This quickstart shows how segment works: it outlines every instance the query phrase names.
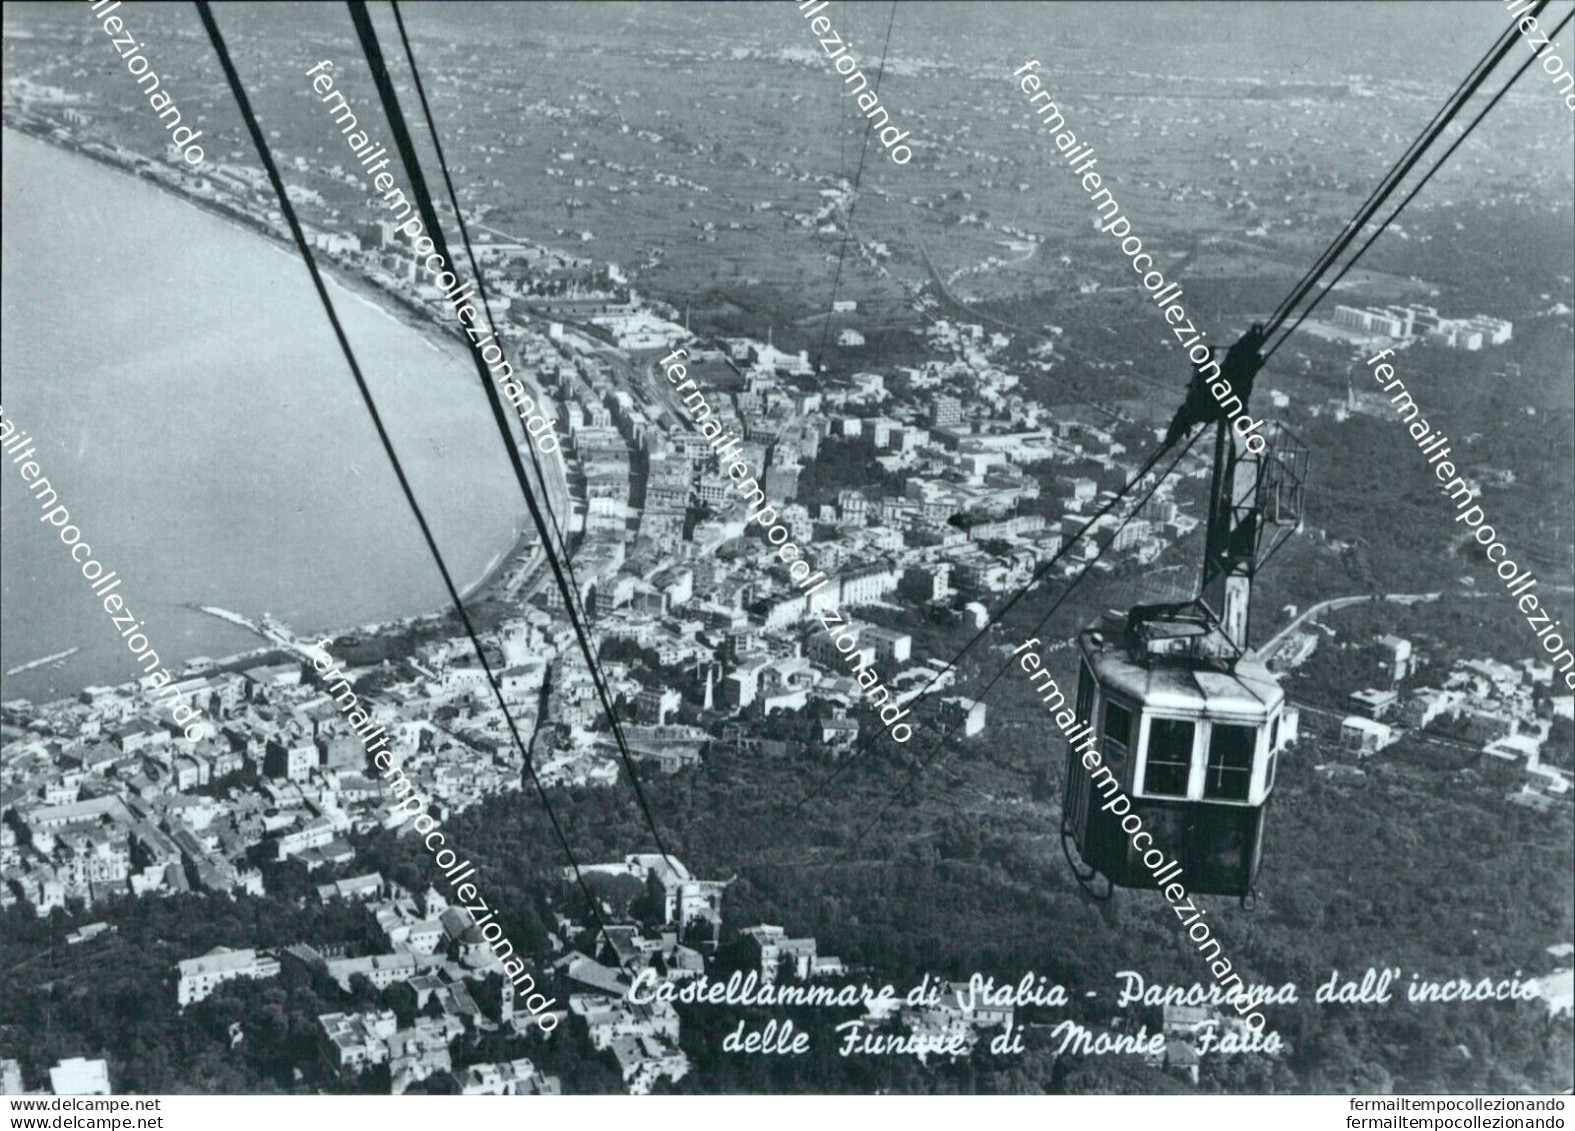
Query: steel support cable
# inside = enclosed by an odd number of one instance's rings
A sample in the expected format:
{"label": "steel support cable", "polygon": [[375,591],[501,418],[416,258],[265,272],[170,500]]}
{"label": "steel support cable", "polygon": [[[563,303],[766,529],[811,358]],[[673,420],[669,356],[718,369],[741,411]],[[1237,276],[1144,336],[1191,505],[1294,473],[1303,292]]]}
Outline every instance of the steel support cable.
{"label": "steel support cable", "polygon": [[[1124,529],[1186,456],[1197,441],[1209,429],[1200,429],[1193,434],[1176,457],[1132,509],[1124,517],[1096,555],[1087,562],[1041,617],[1030,633],[1040,632],[1118,537]],[[926,757],[910,771],[907,778],[887,802],[829,866],[846,862],[848,857],[902,797],[909,792],[945,748],[945,743],[958,724],[954,721],[939,736]],[[976,703],[984,701],[1013,663],[1010,654],[975,698]]]}
{"label": "steel support cable", "polygon": [[[390,5],[449,198],[489,328],[501,345],[503,341],[493,317],[483,276],[478,264],[429,103],[403,19],[398,0],[390,0]],[[526,436],[522,441],[527,448],[543,494],[544,509],[551,524],[582,618],[589,621],[579,593],[579,586],[567,544],[551,504],[550,493],[539,456],[526,427],[526,414],[516,405],[517,414]]]}
{"label": "steel support cable", "polygon": [[451,602],[478,657],[515,746],[520,753],[558,841],[573,870],[577,884],[604,933],[606,926],[601,918],[598,901],[586,885],[579,864],[545,790],[491,668],[483,646],[395,450],[282,181],[268,145],[207,0],[196,0],[196,7],[286,221],[383,448],[439,573]]}
{"label": "steel support cable", "polygon": [[[1400,213],[1432,178],[1531,65],[1538,60],[1534,55],[1525,61],[1465,128],[1401,201],[1394,210],[1364,242],[1342,269],[1300,314],[1295,322],[1264,354],[1265,364],[1349,272]],[[1575,15],[1575,9],[1571,10],[1548,37],[1550,42],[1558,36]]]}
{"label": "steel support cable", "polygon": [[[946,674],[954,669],[967,653],[1038,584],[1040,580],[1074,548],[1102,518],[1117,506],[1153,468],[1168,449],[1163,443],[1154,451],[1140,468],[1118,491],[1113,498],[1096,511],[1072,537],[1046,561],[1041,564],[1009,600],[1004,603],[949,661],[944,664],[909,702],[910,711],[917,706]],[[850,769],[859,756],[855,753],[840,763],[836,769],[796,802],[784,817],[791,818]]]}
{"label": "steel support cable", "polygon": [[[1153,456],[1151,456],[1149,461],[1139,473],[1128,483],[1127,487],[1123,488],[1121,494],[1125,494],[1125,493],[1136,481],[1142,477],[1153,464],[1155,462],[1163,455],[1166,448],[1162,447],[1155,452]],[[1486,78],[1486,72],[1482,72],[1479,76],[1476,72],[1476,70],[1480,70],[1482,64],[1479,61],[1478,68],[1473,71],[1473,75],[1476,75],[1476,80],[1474,83],[1472,80],[1472,76],[1468,76],[1467,79],[1462,81],[1456,92],[1458,94],[1460,90],[1465,88],[1469,84],[1471,88],[1471,91],[1473,91],[1479,86],[1481,81]],[[982,635],[985,630],[986,632],[993,622],[999,619],[999,615],[1003,615],[1010,607],[1010,605],[1016,601],[1017,597],[1014,597],[1012,602],[1009,602],[1008,605],[1001,610],[1001,614],[998,614],[986,627],[979,635]],[[1494,65],[1496,65],[1497,61],[1502,58],[1503,52],[1502,44],[1496,52],[1498,58],[1494,60],[1493,64],[1489,65],[1488,70],[1490,71]],[[1079,531],[1078,535],[1073,538],[1074,543],[1078,538],[1081,538],[1088,528],[1086,525],[1082,530]],[[1194,435],[1193,440],[1188,442],[1187,449],[1190,450],[1192,443],[1196,441],[1197,436],[1203,434],[1199,432]],[[1434,120],[1435,124],[1444,113],[1444,109],[1441,109],[1438,114],[1435,114]],[[1445,154],[1445,158],[1447,158],[1449,152],[1453,152],[1453,149],[1459,145],[1460,141],[1458,139],[1453,147]],[[978,639],[978,635],[965,647],[964,651],[971,646]],[[1371,201],[1373,197],[1378,195],[1378,190],[1375,190],[1374,194],[1370,195],[1369,200]],[[1067,543],[1069,544],[1063,548],[1063,552],[1071,547],[1071,543]],[[1269,354],[1265,354],[1264,361],[1266,363],[1268,359]],[[1497,97],[1502,97],[1503,92],[1502,90],[1495,99],[1496,102]],[[1494,49],[1490,49],[1490,55],[1495,53]],[[1547,0],[1542,0],[1542,6],[1546,4]],[[1470,128],[1474,128],[1475,122],[1473,122],[1473,127],[1468,127],[1467,134]],[[1446,125],[1448,120],[1446,119],[1443,124]],[[1365,224],[1365,218],[1360,222]],[[1427,178],[1424,178],[1423,183],[1425,184]],[[1414,196],[1416,190],[1413,190],[1412,195]],[[1361,224],[1354,225],[1359,228]],[[1113,503],[1119,500],[1112,500],[1112,504]],[[1487,109],[1491,109],[1491,103]],[[1477,120],[1479,121],[1481,116],[1480,114]],[[1463,140],[1464,136],[1463,134],[1460,140]],[[1413,147],[1417,144],[1413,141]],[[1430,171],[1428,175],[1429,177],[1432,175]],[[1557,31],[1555,31],[1554,35],[1557,36]],[[1019,598],[1022,594],[1021,592],[1018,595]],[[1568,22],[1568,17],[1567,17],[1565,22]],[[1510,31],[1513,31],[1513,27],[1511,27]],[[1423,146],[1424,151],[1427,146]],[[1485,115],[1486,110],[1482,111]],[[1394,219],[1391,215],[1390,220]],[[1436,165],[1433,170],[1436,171]],[[1376,232],[1373,238],[1376,238]],[[1368,242],[1370,244],[1371,242],[1371,238]],[[1524,70],[1524,65],[1521,69]],[[1404,207],[1403,202],[1401,207]],[[1032,580],[1037,580],[1037,577]],[[1034,583],[1031,580],[1030,584]],[[1562,28],[1562,24],[1559,26]],[[1470,92],[1468,92],[1468,98]],[[1366,246],[1364,245],[1364,251]],[[1313,274],[1310,271],[1309,274]],[[1167,476],[1169,473],[1167,470]],[[921,693],[921,699],[923,694]],[[1385,222],[1387,225],[1388,221]],[[928,689],[926,687],[926,692]],[[1420,185],[1417,187],[1420,188]],[[1406,199],[1409,200],[1409,197]],[[1174,464],[1171,466],[1174,467]],[[1408,153],[1410,152],[1408,149]],[[1441,157],[1441,161],[1443,160]],[[1096,518],[1100,516],[1096,516]],[[1447,103],[1446,108],[1447,110]],[[1397,211],[1398,214],[1398,208]],[[1156,485],[1157,488],[1157,482]]]}
{"label": "steel support cable", "polygon": [[1504,38],[1518,34],[1513,21],[1487,50],[1447,99],[1442,103],[1422,130],[1368,195],[1352,217],[1298,281],[1287,296],[1270,316],[1270,323],[1277,325],[1287,317],[1301,287],[1325,271],[1337,255],[1338,246],[1365,223],[1363,215],[1381,191],[1393,180],[1400,165],[1422,144],[1445,111],[1459,96],[1469,82],[1487,63]]}
{"label": "steel support cable", "polygon": [[[477,342],[470,341],[470,352],[515,476],[536,529],[599,700],[610,725],[621,758],[629,774],[635,797],[660,852],[671,867],[671,858],[641,786],[617,714],[586,629],[576,610],[569,581],[553,546],[549,530],[509,428],[507,415]],[[453,262],[385,61],[364,0],[346,0],[353,23],[428,234],[446,262]]]}
{"label": "steel support cable", "polygon": [[[1431,166],[1423,177],[1410,191],[1393,212],[1365,242],[1355,255],[1344,267],[1341,271],[1303,312],[1294,325],[1265,354],[1263,360],[1265,364],[1279,347],[1323,299],[1354,265],[1371,245],[1438,170],[1509,90],[1514,83],[1535,60],[1535,56],[1525,62],[1494,96],[1436,162]],[[943,733],[927,759],[911,772],[909,778],[897,793],[845,850],[841,859],[858,846],[868,832],[912,785],[934,759],[940,750],[946,738],[955,727],[955,723]],[[1442,131],[1458,113],[1464,98],[1452,108],[1441,111],[1429,126],[1433,137],[1404,163],[1405,167],[1388,189],[1380,194],[1374,193],[1378,198],[1378,207],[1393,192],[1394,188]],[[1476,73],[1461,84],[1456,93],[1462,89],[1466,90],[1465,98],[1469,98],[1481,85],[1502,60],[1514,38],[1500,37],[1505,41],[1493,52],[1494,58],[1487,68]],[[1110,539],[1112,543],[1115,537],[1126,524],[1175,468],[1205,430],[1196,431],[1183,450],[1149,491],[1138,505],[1122,522]],[[1097,558],[1090,561],[1047,612],[1033,631],[1038,632],[1087,572]],[[997,672],[977,698],[984,699],[1011,663],[1009,659]],[[1573,10],[1555,29],[1549,36],[1550,40],[1555,39],[1575,15]],[[1370,217],[1370,213],[1354,226],[1358,231]],[[1535,9],[1539,12],[1546,6],[1546,0]],[[1348,246],[1350,241],[1349,237],[1343,246]]]}
{"label": "steel support cable", "polygon": [[[874,129],[872,120],[866,129],[850,197],[848,211],[844,221],[844,235],[839,247],[830,304],[824,321],[820,343],[811,367],[817,375],[823,362],[833,314],[839,291],[846,249],[852,232],[852,220],[858,197],[858,191],[869,148],[869,141]],[[894,22],[897,0],[892,0],[892,4],[881,57],[873,89],[877,96],[882,78]]]}
{"label": "steel support cable", "polygon": [[[988,632],[1000,618],[1010,611],[1012,606],[1024,595],[1028,588],[1032,588],[1033,584],[1037,583],[1043,572],[1053,565],[1066,553],[1077,543],[1077,540],[1082,539],[1094,521],[1098,521],[1106,512],[1126,495],[1126,491],[1129,491],[1136,482],[1148,473],[1155,463],[1158,463],[1160,458],[1166,453],[1167,449],[1163,446],[1161,446],[1148,458],[1148,462],[1140,468],[1138,473],[1130,479],[1129,479],[1127,484],[1118,492],[1117,498],[1113,499],[1106,508],[1101,510],[1083,528],[1078,530],[1076,535],[1067,543],[1062,548],[1052,559],[1037,570],[1033,576],[1028,582],[1027,586],[1016,594],[1010,601],[1006,603],[998,613],[991,617],[991,621],[987,622],[981,630],[966,644],[962,647],[962,651],[958,653],[958,657],[955,658],[943,668],[940,671],[934,679],[929,680],[929,684],[924,688],[926,689],[913,699],[913,703],[917,704],[920,699],[928,693],[942,674],[947,673],[965,653],[976,643],[983,637],[984,633]],[[1510,25],[1509,31],[1507,30],[1506,35],[1501,36],[1494,42],[1499,46],[1488,48],[1488,55],[1492,55],[1495,57],[1485,71],[1482,68],[1482,61],[1479,61],[1469,76],[1462,80],[1459,87],[1455,88],[1455,96],[1451,96],[1451,102],[1456,96],[1460,95],[1460,91],[1464,90],[1467,86],[1470,90],[1466,90],[1466,98],[1477,90],[1477,87],[1481,87],[1482,80],[1487,79],[1487,75],[1503,58],[1506,51],[1512,44],[1512,39],[1506,39],[1506,37],[1510,32],[1514,32],[1514,25]],[[1357,231],[1363,226],[1372,215],[1372,211],[1377,211],[1377,207],[1372,210],[1367,210],[1367,206],[1364,202],[1364,208],[1358,211],[1358,217],[1353,217],[1353,221],[1347,224],[1347,228],[1356,228]],[[1411,153],[1419,142],[1413,142],[1406,152],[1406,154],[1410,154],[1411,158],[1409,162],[1402,161],[1402,164],[1405,164],[1405,168],[1399,174],[1403,179],[1403,175],[1414,166],[1414,162],[1421,157],[1421,150],[1416,153]],[[1449,102],[1446,101],[1446,106],[1433,116],[1433,121],[1429,124],[1430,128],[1440,120],[1440,119],[1449,108]],[[1443,125],[1440,129],[1447,125],[1456,112],[1458,112],[1458,106],[1455,106],[1454,112],[1449,113],[1449,117],[1444,118]],[[1287,299],[1287,302],[1282,302],[1279,307],[1287,307],[1287,303],[1293,306],[1298,299],[1294,295],[1292,299]],[[1317,274],[1321,274],[1321,271],[1310,271],[1304,278],[1311,277],[1315,280],[1317,278]],[[1537,11],[1547,6],[1548,0],[1539,0],[1539,6],[1537,6]],[[1378,189],[1374,189],[1373,194],[1369,194],[1369,203],[1372,202],[1373,198],[1378,197]],[[1388,193],[1384,191],[1383,198],[1388,198],[1388,196],[1394,189],[1394,184],[1390,184]],[[803,805],[803,800],[808,800],[808,796],[804,798],[806,799],[800,800],[799,805],[795,805],[794,810],[795,811],[799,810],[800,805]],[[1385,180],[1387,184],[1394,174],[1394,170],[1391,170],[1391,175],[1386,176]],[[1341,249],[1351,243],[1349,239],[1339,248]],[[1274,329],[1272,325],[1268,330],[1268,334],[1273,334]],[[1284,315],[1279,315],[1279,320],[1284,322]],[[1264,362],[1268,361],[1269,354],[1265,354]],[[1425,151],[1426,145],[1422,146],[1422,151]],[[1454,146],[1451,146],[1451,154],[1454,150]],[[1503,97],[1503,91],[1498,95]],[[1492,104],[1487,108],[1492,110]],[[1377,206],[1381,206],[1381,199]],[[819,788],[817,788],[815,792],[819,792]],[[1425,184],[1425,179],[1421,182]],[[1373,243],[1372,242],[1369,238],[1369,243]],[[1558,35],[1557,31],[1554,36]],[[1562,28],[1562,24],[1558,26]],[[1521,69],[1525,69],[1524,65]],[[1480,116],[1478,120],[1482,120]],[[1458,145],[1457,141],[1454,145]],[[1390,219],[1394,219],[1392,215]],[[1387,220],[1385,224],[1389,224]],[[1327,251],[1325,255],[1329,255]],[[834,297],[832,301],[836,301]],[[1273,353],[1273,351],[1269,351],[1269,353]],[[1192,447],[1190,443],[1188,447]],[[1429,176],[1433,174],[1430,172]],[[1336,255],[1340,253],[1337,251]],[[1475,123],[1473,123],[1473,129]],[[1276,348],[1278,348],[1276,342]]]}
{"label": "steel support cable", "polygon": [[[1456,90],[1455,94],[1446,102],[1445,107],[1435,114],[1423,136],[1430,139],[1418,149],[1415,141],[1407,151],[1408,156],[1402,159],[1398,166],[1398,174],[1394,170],[1384,179],[1389,184],[1386,190],[1381,183],[1380,189],[1371,194],[1356,218],[1346,226],[1349,233],[1343,241],[1337,240],[1333,257],[1337,257],[1340,251],[1347,247],[1354,236],[1376,210],[1392,193],[1395,187],[1421,156],[1431,142],[1457,113],[1464,99],[1459,97],[1463,89],[1465,99],[1470,97],[1502,59],[1512,45],[1514,39],[1506,33],[1500,36],[1495,42],[1498,46],[1489,50],[1492,60],[1484,70],[1481,61]],[[845,760],[836,770],[796,803],[790,811],[789,816],[796,814],[803,805],[820,793],[845,772],[857,757]],[[1014,604],[1026,591],[1026,586],[994,617],[990,619],[985,626],[964,648],[958,655],[958,659]],[[1141,476],[1163,455],[1167,447],[1161,446],[1150,458],[1139,475],[1134,477],[1116,498],[1112,500],[1112,505],[1120,499]],[[940,671],[912,702],[916,704],[924,697],[933,686],[937,679],[955,664],[955,660]],[[1051,564],[1070,549],[1089,530],[1086,525],[1072,540],[1064,545],[1056,557],[1047,566]],[[1301,285],[1293,290],[1293,296],[1280,306],[1286,310],[1301,298],[1307,288]],[[1304,277],[1304,282],[1309,279],[1315,286],[1317,276],[1323,273],[1315,268]],[[1285,317],[1282,313],[1268,330],[1270,335]],[[1549,0],[1540,0],[1536,11],[1540,12]],[[1333,262],[1328,251],[1319,259]],[[1037,581],[1039,574],[1037,570],[1035,577],[1030,579],[1029,587]],[[1273,349],[1264,358],[1265,363],[1272,354]],[[1274,348],[1283,343],[1285,338],[1281,338]],[[1325,262],[1323,270],[1327,270],[1329,263]],[[1193,445],[1189,441],[1188,450]],[[1103,512],[1095,518],[1102,517]]]}
{"label": "steel support cable", "polygon": [[[1328,255],[1324,267],[1300,284],[1281,305],[1282,311],[1265,326],[1265,336],[1272,336],[1343,251],[1352,243],[1361,230],[1421,159],[1432,144],[1456,117],[1464,105],[1495,69],[1512,47],[1517,36],[1501,36],[1499,46],[1491,52],[1491,60],[1486,67],[1479,67],[1424,132],[1425,140],[1406,157],[1392,173],[1387,183],[1354,218],[1332,253]],[[1539,0],[1535,12],[1540,12],[1550,0]]]}
{"label": "steel support cable", "polygon": [[[842,108],[841,94],[839,91],[835,97],[834,105],[836,109],[836,129],[839,139],[839,168],[838,179],[839,185],[845,177],[846,147],[846,132],[842,127],[846,116]],[[846,17],[848,13],[848,4],[844,1],[838,5],[838,18]],[[844,19],[844,31],[851,30]]]}

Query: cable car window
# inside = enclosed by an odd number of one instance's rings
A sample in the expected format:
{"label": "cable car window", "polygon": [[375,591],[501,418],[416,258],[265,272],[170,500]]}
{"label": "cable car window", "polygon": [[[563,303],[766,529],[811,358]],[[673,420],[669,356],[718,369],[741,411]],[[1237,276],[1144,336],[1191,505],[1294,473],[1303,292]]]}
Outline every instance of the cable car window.
{"label": "cable car window", "polygon": [[1132,712],[1116,703],[1112,702],[1107,705],[1105,713],[1104,734],[1107,739],[1116,743],[1124,750],[1130,746]]}
{"label": "cable car window", "polygon": [[1273,788],[1275,775],[1277,764],[1277,752],[1271,750],[1266,773],[1265,792]]}
{"label": "cable car window", "polygon": [[1104,709],[1103,746],[1104,762],[1113,769],[1119,769],[1125,766],[1133,728],[1133,714],[1129,709],[1113,702],[1107,702]]}
{"label": "cable car window", "polygon": [[1092,709],[1094,697],[1095,680],[1088,665],[1085,661],[1080,666],[1076,705],[1076,723],[1092,725]]}
{"label": "cable car window", "polygon": [[1192,721],[1160,718],[1153,718],[1150,722],[1143,790],[1147,793],[1181,797],[1187,796],[1191,767],[1195,725]]}
{"label": "cable car window", "polygon": [[1278,735],[1280,724],[1280,716],[1276,715],[1271,722],[1268,750],[1272,753],[1278,750]]}
{"label": "cable car window", "polygon": [[1245,801],[1249,797],[1257,728],[1214,723],[1210,739],[1204,786],[1204,798],[1218,800]]}

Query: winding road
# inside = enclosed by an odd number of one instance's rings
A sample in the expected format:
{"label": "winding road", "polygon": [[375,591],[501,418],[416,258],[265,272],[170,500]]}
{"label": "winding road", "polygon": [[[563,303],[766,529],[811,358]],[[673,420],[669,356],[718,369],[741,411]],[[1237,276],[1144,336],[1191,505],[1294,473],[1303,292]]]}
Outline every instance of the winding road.
{"label": "winding road", "polygon": [[1395,594],[1350,596],[1325,600],[1309,607],[1277,633],[1259,649],[1259,657],[1266,662],[1288,636],[1311,618],[1325,611],[1381,600],[1404,604],[1438,601],[1442,593],[1435,592],[1426,594]]}

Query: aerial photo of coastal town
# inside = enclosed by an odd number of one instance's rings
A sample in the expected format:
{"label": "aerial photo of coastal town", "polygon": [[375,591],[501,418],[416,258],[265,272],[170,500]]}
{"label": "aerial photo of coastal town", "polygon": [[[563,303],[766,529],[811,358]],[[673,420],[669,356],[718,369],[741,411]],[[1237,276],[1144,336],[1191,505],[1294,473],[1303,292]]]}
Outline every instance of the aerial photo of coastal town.
{"label": "aerial photo of coastal town", "polygon": [[0,1095],[10,1107],[65,1096],[752,1094],[1551,1095],[1575,1088],[1575,37],[1570,0],[577,2],[5,2],[3,10],[3,390],[0,437]]}

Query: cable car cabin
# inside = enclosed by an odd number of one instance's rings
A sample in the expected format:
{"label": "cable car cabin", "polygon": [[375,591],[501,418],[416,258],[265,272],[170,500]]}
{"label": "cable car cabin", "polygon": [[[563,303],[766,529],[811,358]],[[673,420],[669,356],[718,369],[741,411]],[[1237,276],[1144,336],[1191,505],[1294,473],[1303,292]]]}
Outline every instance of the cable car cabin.
{"label": "cable car cabin", "polygon": [[1284,696],[1266,667],[1249,656],[1236,661],[1229,669],[1184,655],[1133,651],[1134,643],[1090,628],[1079,635],[1080,662],[1076,714],[1091,727],[1103,768],[1090,772],[1077,748],[1069,747],[1063,829],[1077,843],[1085,863],[1117,886],[1152,889],[1160,886],[1121,824],[1122,814],[1107,809],[1118,785],[1165,859],[1179,861],[1188,890],[1247,898],[1259,870],[1265,811],[1273,788]]}
{"label": "cable car cabin", "polygon": [[[1189,602],[1136,606],[1125,617],[1081,633],[1076,719],[1081,731],[1069,750],[1061,829],[1063,846],[1080,885],[1102,899],[1092,881],[1101,874],[1110,887],[1159,888],[1153,869],[1142,861],[1155,850],[1180,865],[1188,890],[1250,899],[1259,869],[1265,818],[1275,776],[1285,695],[1248,644],[1252,582],[1258,568],[1300,525],[1305,495],[1307,449],[1287,429],[1274,424],[1263,438],[1242,432],[1218,414],[1199,590]],[[1236,372],[1238,387],[1250,387],[1261,337],[1256,327],[1226,354],[1226,372]],[[1179,435],[1190,427],[1188,392]],[[1132,845],[1139,830],[1151,836],[1154,844]],[[1169,878],[1177,874],[1163,863],[1159,870]]]}

